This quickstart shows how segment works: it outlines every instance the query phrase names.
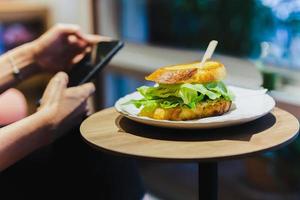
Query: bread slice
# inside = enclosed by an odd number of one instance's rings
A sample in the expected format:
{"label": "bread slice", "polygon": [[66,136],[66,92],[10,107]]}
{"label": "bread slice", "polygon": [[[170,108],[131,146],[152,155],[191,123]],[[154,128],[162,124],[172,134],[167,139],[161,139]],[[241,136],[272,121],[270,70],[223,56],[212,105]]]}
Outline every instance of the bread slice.
{"label": "bread slice", "polygon": [[231,101],[226,100],[222,98],[220,98],[216,100],[207,100],[203,102],[201,102],[197,104],[195,109],[193,109],[186,107],[181,107],[179,106],[175,108],[163,109],[165,108],[157,108],[150,112],[146,110],[142,109],[139,115],[148,117],[160,120],[172,120],[176,121],[187,120],[197,119],[201,118],[214,116],[221,115],[229,111],[231,106]]}
{"label": "bread slice", "polygon": [[169,84],[192,83],[207,83],[222,80],[226,75],[226,71],[224,66],[222,63],[215,61],[208,61],[200,68],[200,62],[194,62],[192,63],[175,65],[163,67],[158,69],[154,72],[145,78],[147,80],[162,84]]}

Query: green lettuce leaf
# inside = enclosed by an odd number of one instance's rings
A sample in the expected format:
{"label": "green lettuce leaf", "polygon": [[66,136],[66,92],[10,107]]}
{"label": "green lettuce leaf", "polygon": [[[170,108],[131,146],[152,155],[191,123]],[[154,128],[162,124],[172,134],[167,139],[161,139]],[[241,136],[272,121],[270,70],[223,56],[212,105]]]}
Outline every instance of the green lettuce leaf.
{"label": "green lettuce leaf", "polygon": [[189,83],[169,85],[165,84],[161,84],[152,87],[146,86],[139,87],[137,90],[144,98],[137,100],[132,100],[125,104],[134,104],[139,109],[142,105],[145,109],[150,111],[158,107],[167,108],[173,108],[184,105],[190,108],[195,108],[198,102],[204,101],[207,99],[216,100],[214,99],[223,98],[231,101],[235,98],[233,94],[226,86],[223,82],[219,81],[205,84],[193,84]]}

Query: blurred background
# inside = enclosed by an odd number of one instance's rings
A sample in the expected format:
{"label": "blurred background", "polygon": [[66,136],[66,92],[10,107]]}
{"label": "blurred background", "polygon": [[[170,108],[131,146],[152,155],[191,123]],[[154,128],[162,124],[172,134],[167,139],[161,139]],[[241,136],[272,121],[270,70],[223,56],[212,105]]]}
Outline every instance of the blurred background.
{"label": "blurred background", "polygon": [[[117,55],[95,81],[97,85],[98,91],[93,100],[96,110],[106,107],[112,106],[117,99],[134,90],[140,85],[151,84],[144,81],[144,76],[161,66],[200,60],[210,40],[214,39],[220,41],[213,59],[218,60],[225,64],[228,71],[227,83],[249,88],[266,87],[275,99],[278,106],[289,111],[300,119],[300,0],[143,0],[40,0],[0,0],[0,54],[19,45],[35,39],[52,25],[59,22],[79,24],[83,30],[122,39],[126,42],[124,49]],[[242,160],[221,162],[219,166],[220,180],[220,199],[242,199],[251,200],[270,199],[275,200],[300,199],[300,143],[299,139],[290,145],[280,150]],[[140,170],[146,185],[152,196],[158,199],[197,199],[197,166],[192,163],[182,164],[150,162],[140,161]],[[19,85],[16,90],[9,90],[0,96],[0,99],[16,99],[8,101],[6,106],[15,111],[14,113],[0,112],[0,124],[4,125],[22,118],[35,111],[37,101],[51,75],[45,74],[33,77]],[[26,101],[19,100],[24,94]]]}

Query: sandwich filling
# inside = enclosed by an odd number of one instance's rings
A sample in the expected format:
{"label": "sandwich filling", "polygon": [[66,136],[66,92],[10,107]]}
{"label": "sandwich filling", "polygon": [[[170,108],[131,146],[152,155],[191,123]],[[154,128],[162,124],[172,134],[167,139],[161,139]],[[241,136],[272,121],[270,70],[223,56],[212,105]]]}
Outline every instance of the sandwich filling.
{"label": "sandwich filling", "polygon": [[[128,103],[133,104],[138,108],[142,108],[140,115],[158,119],[181,120],[193,119],[218,114],[217,111],[224,110],[228,110],[234,97],[234,96],[222,81],[213,82],[204,84],[194,84],[190,83],[176,84],[168,85],[170,84],[159,84],[153,87],[143,86],[136,90],[144,97],[142,99],[136,100],[132,100]],[[219,113],[223,115],[223,112]]]}

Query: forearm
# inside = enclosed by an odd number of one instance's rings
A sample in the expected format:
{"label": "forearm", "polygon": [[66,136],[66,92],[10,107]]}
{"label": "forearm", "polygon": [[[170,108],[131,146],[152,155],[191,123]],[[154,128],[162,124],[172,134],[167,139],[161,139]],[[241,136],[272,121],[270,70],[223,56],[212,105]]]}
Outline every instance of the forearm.
{"label": "forearm", "polygon": [[30,42],[30,43],[25,44],[18,47],[8,52],[1,56],[0,57],[0,93],[1,93],[15,84],[21,80],[14,76],[13,69],[13,63],[20,71],[20,77],[21,79],[25,79],[29,77],[35,73],[38,72],[38,68],[36,64],[35,65],[34,52],[34,42]]}
{"label": "forearm", "polygon": [[38,112],[34,114],[17,122],[7,126],[0,129],[0,172],[32,152],[37,149],[51,142],[51,134],[50,127],[44,117],[41,113]]}

